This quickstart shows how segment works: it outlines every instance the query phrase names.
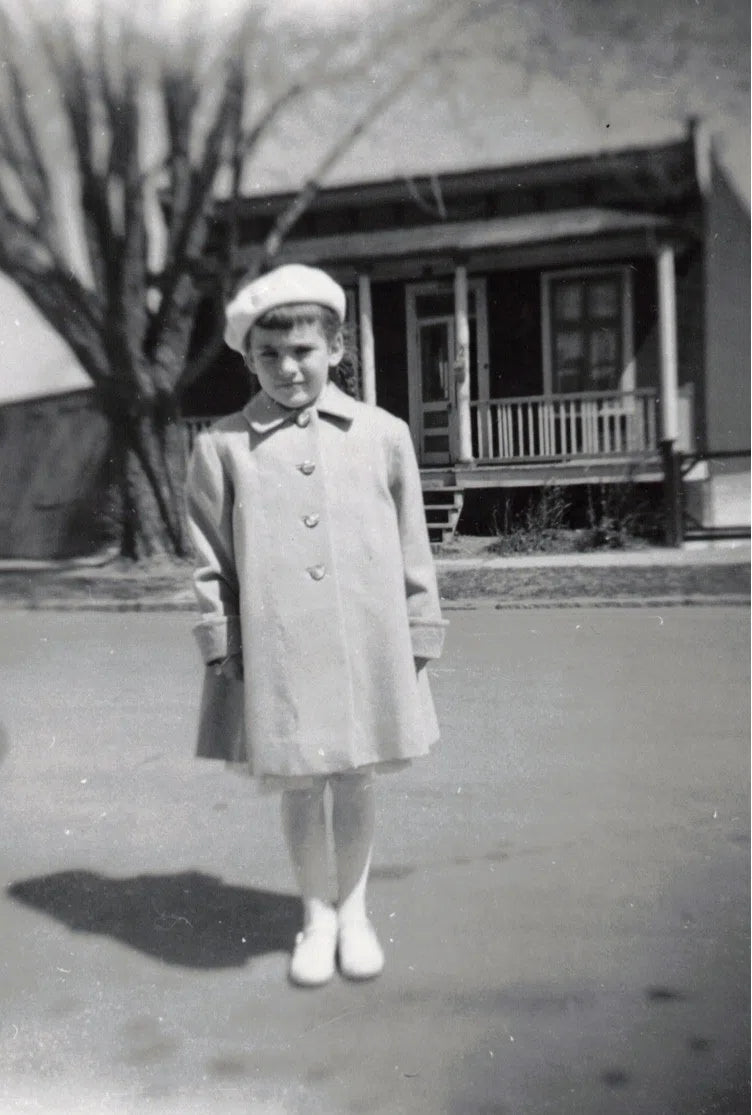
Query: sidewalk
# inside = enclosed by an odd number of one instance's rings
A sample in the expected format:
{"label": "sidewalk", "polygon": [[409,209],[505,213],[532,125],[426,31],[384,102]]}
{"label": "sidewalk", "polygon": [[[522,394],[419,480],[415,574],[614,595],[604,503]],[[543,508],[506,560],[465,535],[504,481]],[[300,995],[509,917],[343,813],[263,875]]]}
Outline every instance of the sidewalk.
{"label": "sidewalk", "polygon": [[718,541],[688,541],[681,548],[653,547],[631,550],[605,550],[559,554],[539,554],[499,557],[464,557],[438,558],[436,562],[438,568],[473,566],[481,565],[486,568],[603,567],[621,566],[662,567],[750,563],[751,544],[749,540],[722,540]]}
{"label": "sidewalk", "polygon": [[[691,542],[676,550],[657,547],[634,550],[496,557],[482,555],[439,557],[436,562],[441,597],[450,607],[486,604],[498,607],[607,605],[654,605],[750,602],[750,542],[734,541]],[[64,562],[0,561],[0,609],[114,610],[119,611],[190,611],[195,608],[189,564],[160,560],[130,567],[105,554],[98,558]]]}

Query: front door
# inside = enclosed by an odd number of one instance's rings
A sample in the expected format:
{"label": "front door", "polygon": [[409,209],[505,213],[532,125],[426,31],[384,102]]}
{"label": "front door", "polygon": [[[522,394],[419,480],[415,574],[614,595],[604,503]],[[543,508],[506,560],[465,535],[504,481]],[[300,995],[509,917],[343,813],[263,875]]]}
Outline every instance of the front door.
{"label": "front door", "polygon": [[454,339],[454,316],[443,316],[433,319],[423,320],[418,323],[418,341],[421,395],[420,402],[420,458],[423,463],[437,465],[449,463],[450,457],[449,416],[452,362],[455,350]]}
{"label": "front door", "polygon": [[[453,369],[456,356],[456,333],[453,284],[444,279],[410,285],[406,287],[410,416],[410,425],[420,464],[424,466],[442,466],[452,462],[456,423],[455,404],[456,388]],[[472,400],[488,397],[488,350],[485,305],[485,285],[483,279],[471,279],[468,283],[468,304],[470,335],[470,388]]]}

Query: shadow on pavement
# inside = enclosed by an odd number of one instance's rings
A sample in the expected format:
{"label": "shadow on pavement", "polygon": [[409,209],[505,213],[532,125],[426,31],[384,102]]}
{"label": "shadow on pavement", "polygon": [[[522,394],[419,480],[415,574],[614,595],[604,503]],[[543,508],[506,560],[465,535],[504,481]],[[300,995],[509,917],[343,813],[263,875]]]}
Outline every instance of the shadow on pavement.
{"label": "shadow on pavement", "polygon": [[170,964],[199,968],[239,967],[251,958],[270,952],[290,951],[302,918],[299,899],[280,893],[225,884],[221,879],[194,871],[164,875],[145,875],[116,879],[85,870],[70,870],[17,882],[8,887],[9,896],[60,921],[73,930],[107,935]]}

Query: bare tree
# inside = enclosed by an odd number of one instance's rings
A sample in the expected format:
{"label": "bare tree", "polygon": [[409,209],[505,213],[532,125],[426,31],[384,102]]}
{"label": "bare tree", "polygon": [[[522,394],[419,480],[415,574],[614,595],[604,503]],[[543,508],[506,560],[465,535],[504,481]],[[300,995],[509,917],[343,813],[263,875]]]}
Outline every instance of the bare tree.
{"label": "bare tree", "polygon": [[[215,276],[227,298],[236,272],[238,202],[249,161],[290,108],[387,58],[377,89],[330,148],[321,152],[318,166],[263,248],[267,263],[317,191],[321,179],[343,152],[440,52],[467,12],[463,3],[383,8],[377,30],[331,28],[272,26],[263,4],[250,4],[235,22],[219,29],[197,5],[187,5],[182,20],[158,35],[129,9],[96,2],[88,20],[77,18],[74,5],[52,15],[37,5],[13,8],[11,0],[0,1],[0,269],[16,282],[69,345],[93,382],[100,406],[111,423],[121,553],[131,559],[163,551],[184,556],[187,548],[182,502],[184,452],[178,418],[179,393],[213,360],[220,342],[216,331],[202,352],[190,352],[211,237]],[[214,223],[215,198],[220,187],[229,219]]]}

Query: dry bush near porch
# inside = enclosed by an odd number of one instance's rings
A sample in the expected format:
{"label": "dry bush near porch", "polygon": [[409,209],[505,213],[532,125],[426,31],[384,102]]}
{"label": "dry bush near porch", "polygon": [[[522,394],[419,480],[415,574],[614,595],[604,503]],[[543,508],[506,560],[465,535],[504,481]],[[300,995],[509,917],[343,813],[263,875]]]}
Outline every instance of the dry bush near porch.
{"label": "dry bush near porch", "polygon": [[659,541],[661,536],[661,515],[657,490],[651,491],[632,482],[619,484],[603,484],[569,488],[558,485],[548,485],[532,490],[518,490],[498,498],[485,514],[476,510],[474,527],[479,533],[493,536],[484,552],[501,556],[546,553],[586,552],[601,549],[632,549]]}

